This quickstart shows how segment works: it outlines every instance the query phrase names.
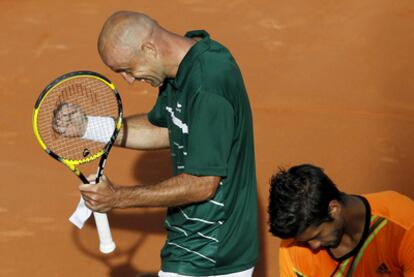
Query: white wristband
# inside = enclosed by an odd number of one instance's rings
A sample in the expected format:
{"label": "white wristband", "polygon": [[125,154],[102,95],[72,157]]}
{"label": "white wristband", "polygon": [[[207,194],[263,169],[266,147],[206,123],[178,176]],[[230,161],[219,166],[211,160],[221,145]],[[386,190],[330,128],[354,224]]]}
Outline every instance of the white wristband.
{"label": "white wristband", "polygon": [[92,116],[87,116],[87,127],[82,139],[90,140],[99,142],[104,143],[108,143],[113,135],[115,128],[115,123],[114,119],[110,117]]}

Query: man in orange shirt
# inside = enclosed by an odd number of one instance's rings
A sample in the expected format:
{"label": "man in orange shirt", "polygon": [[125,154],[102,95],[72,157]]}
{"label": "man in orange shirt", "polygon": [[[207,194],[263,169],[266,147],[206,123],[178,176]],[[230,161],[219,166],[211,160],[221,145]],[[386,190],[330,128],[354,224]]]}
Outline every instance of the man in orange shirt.
{"label": "man in orange shirt", "polygon": [[301,165],[293,167],[288,170],[281,170],[272,177],[268,210],[270,230],[272,234],[283,239],[281,243],[279,254],[280,272],[282,277],[315,276],[319,277],[336,276],[414,276],[414,202],[409,198],[396,192],[389,191],[369,194],[363,196],[351,195],[341,192],[324,172],[320,168],[310,165]]}

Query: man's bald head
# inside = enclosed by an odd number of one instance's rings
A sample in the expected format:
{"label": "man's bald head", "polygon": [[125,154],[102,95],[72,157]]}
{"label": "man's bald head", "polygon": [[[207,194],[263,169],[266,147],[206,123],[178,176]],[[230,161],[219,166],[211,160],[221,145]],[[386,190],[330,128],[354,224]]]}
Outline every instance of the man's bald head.
{"label": "man's bald head", "polygon": [[132,51],[129,53],[134,53],[139,45],[141,45],[145,40],[150,38],[154,30],[158,25],[156,21],[149,17],[143,14],[130,11],[118,11],[109,17],[104,24],[98,39],[98,50],[101,57],[104,60],[110,50],[123,51]]}
{"label": "man's bald head", "polygon": [[102,28],[98,41],[98,50],[102,60],[109,68],[115,72],[121,74],[130,84],[136,80],[144,81],[154,86],[159,87],[167,77],[172,78],[176,76],[179,66],[186,54],[195,43],[195,40],[171,32],[163,28],[154,20],[146,15],[140,13],[128,11],[118,11],[109,17]]}

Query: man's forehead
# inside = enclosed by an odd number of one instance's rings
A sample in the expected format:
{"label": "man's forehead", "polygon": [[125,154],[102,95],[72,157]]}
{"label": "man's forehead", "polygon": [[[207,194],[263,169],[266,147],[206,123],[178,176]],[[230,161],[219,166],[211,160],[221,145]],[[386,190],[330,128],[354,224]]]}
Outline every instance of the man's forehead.
{"label": "man's forehead", "polygon": [[126,67],[130,66],[130,65],[133,60],[133,54],[131,49],[126,47],[118,46],[117,46],[113,44],[108,44],[102,49],[101,53],[100,53],[103,60],[108,66],[112,68],[115,67]]}
{"label": "man's forehead", "polygon": [[310,226],[305,229],[305,230],[295,237],[295,240],[299,242],[304,242],[312,239],[320,232],[321,226],[322,224],[318,226]]}

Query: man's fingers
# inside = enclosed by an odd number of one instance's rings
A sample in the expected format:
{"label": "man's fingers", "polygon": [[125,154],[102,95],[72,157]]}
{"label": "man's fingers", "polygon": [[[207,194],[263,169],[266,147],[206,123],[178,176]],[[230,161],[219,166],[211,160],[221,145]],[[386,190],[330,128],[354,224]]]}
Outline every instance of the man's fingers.
{"label": "man's fingers", "polygon": [[97,199],[96,194],[87,192],[83,192],[81,193],[85,203],[86,203],[91,207],[96,208],[98,206],[99,202]]}
{"label": "man's fingers", "polygon": [[65,132],[68,125],[69,125],[68,122],[62,121],[60,118],[55,116],[52,121],[52,126],[54,130],[60,134],[66,133]]}
{"label": "man's fingers", "polygon": [[96,186],[93,184],[82,184],[79,186],[79,190],[83,193],[86,192],[84,193],[93,192],[91,193],[96,193]]}
{"label": "man's fingers", "polygon": [[96,211],[97,202],[96,204],[96,202],[92,200],[87,198],[86,200],[84,197],[84,200],[85,206],[91,210]]}
{"label": "man's fingers", "polygon": [[100,204],[95,200],[91,198],[84,195],[83,195],[85,206],[91,210],[97,212],[106,212],[110,210],[110,208],[106,207],[105,206],[105,205]]}
{"label": "man's fingers", "polygon": [[55,131],[61,135],[69,137],[77,137],[83,135],[84,132],[87,125],[87,118],[79,105],[67,103],[62,103],[54,110],[53,115],[52,126]]}
{"label": "man's fingers", "polygon": [[[113,194],[113,190],[110,188],[112,187],[110,183],[106,183],[109,181],[106,177],[102,176],[102,182],[97,184],[80,184],[79,189],[81,193],[85,203],[86,207],[94,211],[101,212],[106,212],[112,209],[113,199],[112,200]],[[90,181],[95,181],[95,175],[90,175],[86,177]]]}
{"label": "man's fingers", "polygon": [[95,182],[96,178],[96,176],[92,174],[91,174],[87,176],[87,180],[90,182]]}
{"label": "man's fingers", "polygon": [[77,112],[81,112],[81,107],[78,105],[70,103],[63,103],[58,107],[58,111],[62,113],[63,115],[76,113]]}

